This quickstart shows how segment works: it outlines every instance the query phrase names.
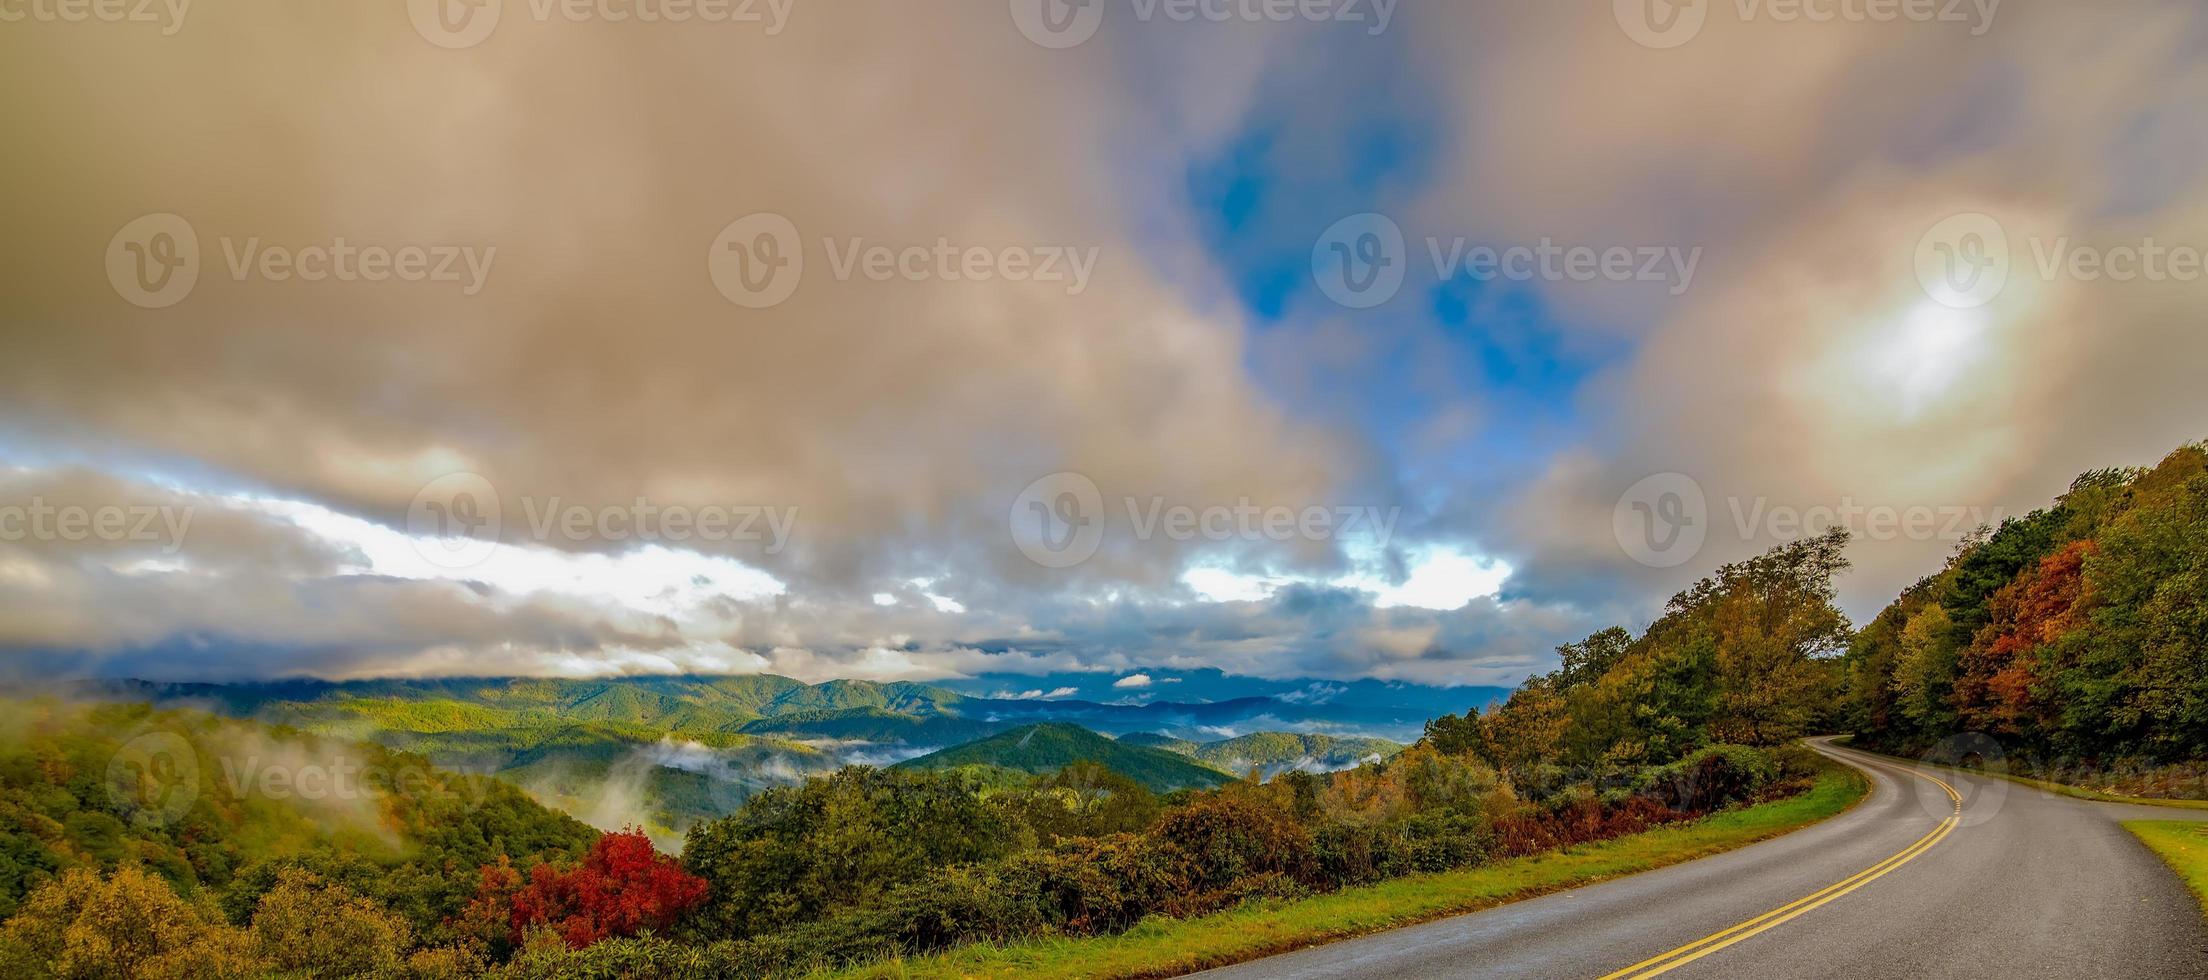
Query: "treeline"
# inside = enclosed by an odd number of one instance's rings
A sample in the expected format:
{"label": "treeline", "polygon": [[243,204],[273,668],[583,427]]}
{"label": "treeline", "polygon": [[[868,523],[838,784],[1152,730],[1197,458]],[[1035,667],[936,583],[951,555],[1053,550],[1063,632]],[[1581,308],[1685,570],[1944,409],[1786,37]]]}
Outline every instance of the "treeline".
{"label": "treeline", "polygon": [[1530,679],[1492,713],[1439,718],[1428,724],[1428,740],[1446,749],[1470,751],[1510,775],[1516,785],[1533,790],[1585,781],[1617,785],[1649,767],[1667,765],[1717,743],[1776,747],[1828,723],[1840,674],[1840,654],[1848,648],[1851,624],[1835,604],[1833,577],[1846,568],[1847,531],[1837,529],[1725,567],[1669,600],[1665,614],[1638,637],[1616,626],[1560,648],[1561,668]]}
{"label": "treeline", "polygon": [[1942,571],[1909,588],[1856,636],[1847,653],[1842,720],[1866,742],[1898,751],[1926,751],[1961,733],[1983,733],[2016,759],[2052,768],[2192,764],[2208,757],[2208,449],[2197,443],[2181,448],[2151,468],[2098,470],[2081,475],[2053,506],[2010,520],[1966,543]]}

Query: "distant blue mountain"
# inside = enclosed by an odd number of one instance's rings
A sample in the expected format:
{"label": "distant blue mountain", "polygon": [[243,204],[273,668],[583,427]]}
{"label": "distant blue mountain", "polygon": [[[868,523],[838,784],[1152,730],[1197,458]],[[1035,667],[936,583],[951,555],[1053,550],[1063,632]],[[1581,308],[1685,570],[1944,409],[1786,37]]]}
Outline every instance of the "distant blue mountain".
{"label": "distant blue mountain", "polygon": [[83,692],[116,699],[195,703],[238,716],[264,715],[270,708],[339,701],[451,701],[508,709],[542,709],[566,718],[612,721],[681,733],[718,732],[854,738],[940,745],[1027,724],[1067,722],[1105,733],[1162,732],[1202,742],[1266,731],[1375,736],[1405,743],[1418,737],[1426,719],[1487,706],[1509,695],[1500,687],[1439,687],[1379,681],[1271,680],[1231,677],[1216,670],[1150,672],[987,676],[930,684],[841,680],[810,684],[772,675],[728,677],[687,675],[566,680],[526,678],[391,679],[336,682],[301,680],[220,684],[88,681]]}
{"label": "distant blue mountain", "polygon": [[[1337,681],[1308,678],[1273,680],[1231,676],[1217,669],[1185,670],[1147,669],[1121,672],[1063,672],[1044,675],[996,674],[936,682],[934,686],[974,697],[1046,702],[1056,708],[1021,708],[1019,717],[1072,721],[1100,731],[1163,731],[1197,741],[1210,741],[1260,731],[1287,731],[1374,736],[1401,742],[1416,740],[1429,718],[1484,708],[1508,698],[1511,689],[1497,686],[1446,687],[1374,680]],[[1126,726],[1119,718],[1159,718],[1157,726]],[[1149,679],[1146,684],[1117,687],[1138,674]],[[1127,707],[1139,708],[1145,714],[1123,714]]]}

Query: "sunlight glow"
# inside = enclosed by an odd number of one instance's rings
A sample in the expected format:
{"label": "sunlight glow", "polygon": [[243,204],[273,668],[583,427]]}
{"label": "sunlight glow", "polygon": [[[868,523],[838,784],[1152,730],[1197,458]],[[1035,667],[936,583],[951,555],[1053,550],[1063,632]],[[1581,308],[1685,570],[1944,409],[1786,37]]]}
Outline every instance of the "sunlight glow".
{"label": "sunlight glow", "polygon": [[1514,569],[1501,559],[1472,554],[1454,546],[1438,545],[1417,549],[1408,557],[1409,571],[1401,583],[1388,581],[1376,549],[1363,549],[1352,557],[1357,571],[1329,579],[1279,574],[1257,575],[1215,566],[1195,566],[1184,571],[1180,581],[1204,600],[1214,602],[1248,602],[1265,600],[1281,588],[1292,584],[1323,585],[1372,593],[1377,608],[1404,607],[1443,611],[1461,608],[1476,599],[1497,595]]}

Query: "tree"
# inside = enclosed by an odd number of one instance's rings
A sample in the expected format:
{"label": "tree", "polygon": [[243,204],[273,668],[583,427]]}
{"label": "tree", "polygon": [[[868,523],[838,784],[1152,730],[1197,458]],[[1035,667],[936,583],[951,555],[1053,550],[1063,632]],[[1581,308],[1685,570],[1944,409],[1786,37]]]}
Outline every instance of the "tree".
{"label": "tree", "polygon": [[1763,745],[1776,744],[1798,738],[1825,709],[1838,674],[1829,660],[1845,648],[1853,630],[1835,603],[1834,577],[1850,565],[1843,555],[1850,536],[1844,528],[1835,528],[1821,535],[1784,545],[1747,561],[1724,566],[1713,576],[1676,595],[1643,640],[1655,644],[1689,644],[1706,635],[1715,645],[1718,686],[1718,707],[1709,725],[1716,741]]}
{"label": "tree", "polygon": [[1937,738],[1956,733],[1959,722],[1950,701],[1957,665],[1952,626],[1945,604],[1924,606],[1904,625],[1899,642],[1901,652],[1895,666],[1892,685],[1897,710],[1910,722],[1910,730],[1921,738]]}
{"label": "tree", "polygon": [[1562,645],[1556,648],[1563,665],[1551,675],[1553,685],[1560,691],[1568,691],[1576,687],[1596,683],[1625,658],[1633,643],[1633,638],[1624,628],[1613,626],[1593,634],[1580,642]]}
{"label": "tree", "polygon": [[2079,477],[2053,507],[2002,524],[1964,544],[1944,572],[1902,595],[1858,638],[1849,655],[1847,710],[1864,740],[1896,748],[1919,748],[1966,727],[1998,734],[2025,747],[2112,761],[2163,763],[2198,760],[2208,749],[2208,592],[2208,444],[2182,446],[2151,469],[2094,470]]}
{"label": "tree", "polygon": [[75,868],[32,892],[0,933],[0,971],[14,977],[54,977],[58,980],[224,980],[265,976],[270,965],[258,957],[250,934],[221,922],[218,914],[180,899],[165,881],[134,866],[123,866],[106,878],[91,869]]}
{"label": "tree", "polygon": [[1565,730],[1569,721],[1565,701],[1547,677],[1535,677],[1522,684],[1501,707],[1484,720],[1494,753],[1491,761],[1521,783],[1541,766],[1556,764],[1561,754]]}
{"label": "tree", "polygon": [[827,777],[762,792],[733,815],[691,827],[683,854],[684,866],[710,883],[711,897],[699,916],[702,929],[716,936],[739,937],[772,930],[873,901],[895,885],[916,881],[941,866],[996,859],[1028,847],[1031,839],[1017,819],[1002,808],[988,805],[959,774],[849,766]]}
{"label": "tree", "polygon": [[1461,716],[1446,714],[1426,722],[1423,728],[1422,741],[1437,751],[1452,755],[1472,755],[1492,759],[1493,746],[1488,734],[1485,720],[1474,708]]}
{"label": "tree", "polygon": [[1961,724],[1968,729],[2039,742],[2052,730],[2055,717],[2047,700],[2049,679],[2063,667],[2053,662],[2062,637],[2083,625],[2082,608],[2085,560],[2095,549],[2092,540],[2074,542],[2021,573],[2013,582],[1994,593],[1988,601],[1989,622],[1957,656],[1953,701]]}
{"label": "tree", "polygon": [[1014,810],[1041,842],[1064,837],[1090,837],[1142,830],[1156,821],[1161,810],[1157,795],[1141,784],[1098,763],[1081,761],[1035,779],[1026,791],[1002,795],[1003,804]]}
{"label": "tree", "polygon": [[[634,830],[603,834],[580,865],[565,869],[542,863],[531,870],[526,884],[512,891],[506,899],[512,942],[519,945],[533,928],[550,928],[570,947],[579,949],[610,937],[635,935],[646,930],[663,931],[705,900],[709,888],[705,880],[683,870],[676,861],[656,853],[646,833]],[[486,868],[484,876],[485,900],[496,907],[498,890],[516,881],[504,869]]]}
{"label": "tree", "polygon": [[413,944],[411,927],[402,917],[340,885],[331,884],[302,869],[284,870],[276,887],[263,896],[250,924],[262,955],[280,967],[323,977],[359,977],[396,970]]}

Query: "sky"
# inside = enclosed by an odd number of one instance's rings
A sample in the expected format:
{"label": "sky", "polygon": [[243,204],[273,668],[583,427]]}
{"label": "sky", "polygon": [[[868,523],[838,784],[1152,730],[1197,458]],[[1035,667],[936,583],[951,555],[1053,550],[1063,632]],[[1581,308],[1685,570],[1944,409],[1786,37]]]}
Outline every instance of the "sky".
{"label": "sky", "polygon": [[1609,626],[1645,627],[1672,594],[1717,567],[1838,523],[1855,533],[1840,600],[1858,623],[1943,561],[1974,527],[2044,505],[2085,469],[2146,464],[2208,432],[2208,272],[2208,10],[2195,3],[1309,2],[640,0],[177,3],[103,13],[48,3],[0,4],[0,445],[0,674],[182,679],[701,672],[971,682],[1160,696],[1162,677],[1509,686],[1555,665],[1554,647]]}

